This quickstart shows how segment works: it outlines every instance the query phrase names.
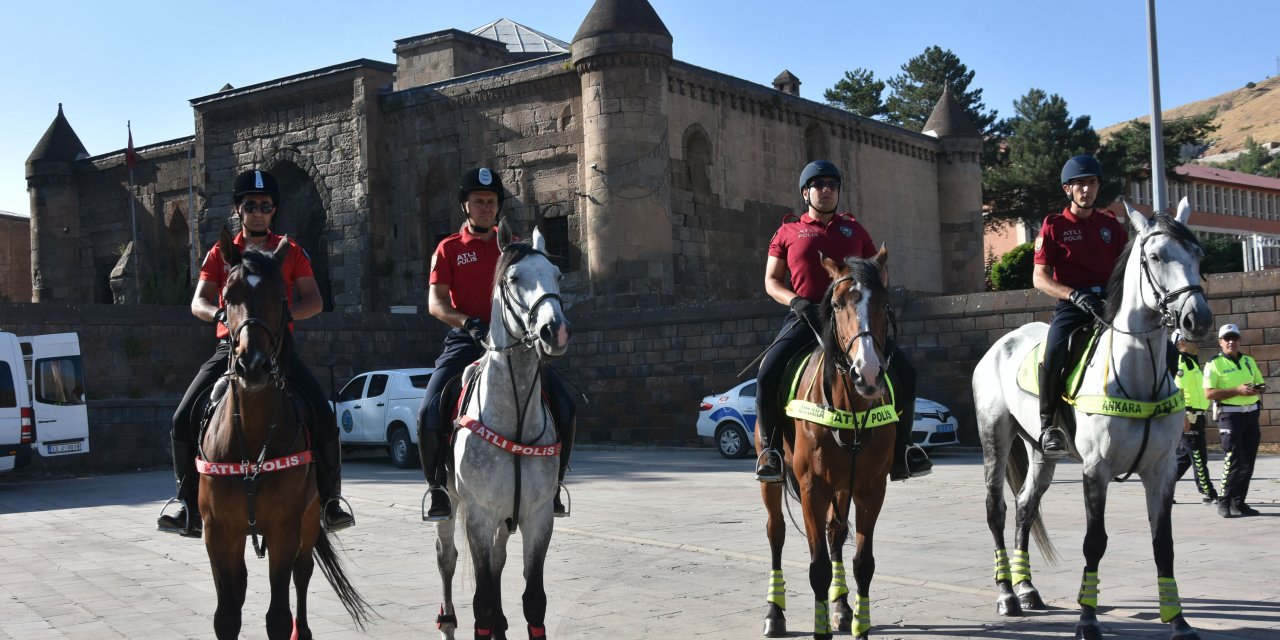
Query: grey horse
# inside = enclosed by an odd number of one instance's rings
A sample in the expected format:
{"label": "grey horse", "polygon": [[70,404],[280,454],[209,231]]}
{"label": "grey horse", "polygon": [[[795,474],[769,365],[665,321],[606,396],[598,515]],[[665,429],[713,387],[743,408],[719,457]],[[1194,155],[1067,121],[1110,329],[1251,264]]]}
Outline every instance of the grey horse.
{"label": "grey horse", "polygon": [[476,638],[506,639],[507,622],[501,604],[501,578],[506,559],[506,543],[517,529],[522,536],[526,588],[522,598],[530,638],[545,638],[546,596],[543,583],[543,567],[553,529],[553,499],[556,491],[559,453],[556,431],[542,401],[540,367],[542,360],[565,354],[571,332],[559,296],[560,270],[546,257],[544,237],[535,228],[531,243],[513,242],[505,227],[500,227],[498,240],[503,251],[495,276],[488,351],[480,362],[469,367],[464,375],[468,388],[453,450],[454,464],[448,487],[458,507],[458,520],[438,523],[436,549],[444,596],[439,626],[443,639],[452,640],[457,626],[451,587],[458,554],[454,539],[455,521],[463,522],[475,572],[476,590],[473,601]]}
{"label": "grey horse", "polygon": [[[1170,513],[1175,469],[1175,454],[1184,419],[1181,397],[1166,367],[1166,326],[1177,328],[1194,341],[1206,338],[1214,322],[1201,285],[1199,265],[1203,253],[1193,233],[1185,226],[1191,208],[1184,198],[1175,218],[1164,212],[1149,218],[1125,205],[1135,234],[1117,263],[1108,288],[1107,311],[1100,320],[1104,328],[1086,366],[1074,406],[1076,434],[1069,446],[1073,458],[1082,461],[1087,527],[1084,543],[1085,566],[1078,599],[1082,611],[1076,629],[1079,638],[1102,638],[1102,630],[1096,616],[1099,590],[1098,567],[1107,545],[1104,512],[1109,483],[1119,475],[1139,474],[1144,487],[1156,566],[1161,620],[1171,625],[1172,637],[1185,640],[1199,637],[1184,618],[1173,571],[1173,548]],[[1039,503],[1053,476],[1056,461],[1042,457],[1039,447],[1038,397],[1018,387],[1018,368],[1047,334],[1045,323],[1030,323],[1000,338],[977,364],[972,380],[979,434],[984,453],[987,521],[995,542],[998,613],[1011,616],[1046,607],[1031,580],[1027,541],[1032,532],[1045,558],[1053,562],[1056,554],[1039,514]],[[1005,480],[1017,496],[1013,556],[1005,550]]]}

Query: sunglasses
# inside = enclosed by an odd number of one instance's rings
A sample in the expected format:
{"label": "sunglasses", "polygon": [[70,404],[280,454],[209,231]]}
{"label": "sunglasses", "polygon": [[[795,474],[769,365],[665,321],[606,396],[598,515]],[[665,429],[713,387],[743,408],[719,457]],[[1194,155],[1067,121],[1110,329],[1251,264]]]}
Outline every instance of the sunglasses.
{"label": "sunglasses", "polygon": [[263,202],[261,203],[249,201],[242,204],[240,206],[241,211],[247,214],[251,214],[260,213],[264,215],[271,214],[275,209],[275,204],[268,202]]}
{"label": "sunglasses", "polygon": [[840,182],[833,180],[815,180],[809,183],[809,188],[819,190],[836,190],[840,188]]}
{"label": "sunglasses", "polygon": [[1227,342],[1239,341],[1240,338],[1239,335],[1233,334],[1229,334],[1220,338],[1222,341]]}

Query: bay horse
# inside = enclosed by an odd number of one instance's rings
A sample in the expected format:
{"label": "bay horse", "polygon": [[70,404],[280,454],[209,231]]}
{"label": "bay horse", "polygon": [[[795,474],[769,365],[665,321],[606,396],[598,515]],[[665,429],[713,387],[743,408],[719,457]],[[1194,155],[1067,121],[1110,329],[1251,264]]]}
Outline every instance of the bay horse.
{"label": "bay horse", "polygon": [[[800,499],[810,553],[809,581],[815,598],[814,639],[832,639],[832,630],[853,631],[858,638],[867,639],[871,628],[869,590],[875,568],[873,549],[874,528],[883,504],[896,435],[893,425],[899,420],[884,381],[889,296],[887,288],[887,251],[883,246],[873,259],[851,258],[838,262],[823,256],[820,261],[833,280],[819,308],[823,322],[821,340],[808,359],[794,386],[796,400],[788,404],[787,413],[794,418],[794,429],[784,429],[784,465],[787,488]],[[767,528],[772,560],[764,636],[786,637],[785,585],[780,561],[787,528],[782,509],[784,483],[760,485],[768,515]],[[856,536],[853,569],[857,589],[856,612],[849,606],[842,547],[849,534],[849,519],[855,520]],[[756,433],[757,453],[764,440]]]}
{"label": "bay horse", "polygon": [[[1203,251],[1187,223],[1191,208],[1184,197],[1174,218],[1164,211],[1149,218],[1125,205],[1134,234],[1118,259],[1108,285],[1102,330],[1084,368],[1077,397],[1065,401],[1074,405],[1076,434],[1069,446],[1072,457],[1083,462],[1083,485],[1086,516],[1085,563],[1078,599],[1081,611],[1076,630],[1077,637],[1092,640],[1103,637],[1098,618],[1099,564],[1107,546],[1104,514],[1109,483],[1137,472],[1144,487],[1156,569],[1160,620],[1171,625],[1172,638],[1186,640],[1199,637],[1184,618],[1173,570],[1174,554],[1170,512],[1175,477],[1175,455],[1184,420],[1181,396],[1168,370],[1166,326],[1179,329],[1191,340],[1202,340],[1212,330],[1213,318],[1202,289],[1199,266]],[[979,434],[984,454],[987,521],[995,543],[995,580],[999,590],[997,613],[1008,616],[1021,615],[1023,609],[1046,609],[1032,581],[1027,540],[1033,532],[1043,555],[1052,562],[1057,556],[1039,513],[1040,502],[1052,479],[1056,463],[1039,449],[1039,405],[1037,396],[1018,387],[1018,369],[1047,334],[1045,323],[1030,323],[999,339],[976,365],[972,383]],[[1017,497],[1012,559],[1006,549],[1004,486],[1006,480]]]}
{"label": "bay horse", "polygon": [[522,536],[525,588],[522,600],[529,638],[545,639],[546,599],[543,570],[553,528],[553,507],[561,447],[551,416],[542,403],[541,361],[565,354],[571,333],[560,299],[560,272],[545,253],[545,239],[535,227],[531,243],[515,242],[506,226],[499,226],[498,239],[502,252],[495,274],[486,356],[463,372],[466,385],[456,429],[449,489],[456,506],[456,519],[437,523],[436,553],[445,597],[436,623],[444,639],[453,640],[457,622],[451,587],[458,554],[454,539],[456,521],[463,522],[476,580],[474,599],[475,639],[505,640],[507,624],[501,601],[501,580],[508,539],[518,528]]}
{"label": "bay horse", "polygon": [[[313,638],[307,622],[307,589],[316,561],[358,628],[367,621],[367,605],[347,577],[326,531],[320,526],[319,500],[308,435],[297,399],[290,392],[282,365],[288,362],[293,345],[289,329],[287,290],[280,269],[292,246],[284,237],[274,252],[240,251],[224,228],[217,247],[229,271],[222,294],[232,347],[225,393],[216,402],[209,421],[199,440],[200,511],[204,524],[204,540],[218,594],[213,628],[218,639],[238,638],[247,585],[245,557],[246,536],[252,536],[257,557],[269,556],[270,604],[265,617],[268,638],[306,640]],[[296,587],[297,607],[296,621],[290,614],[289,579]]]}

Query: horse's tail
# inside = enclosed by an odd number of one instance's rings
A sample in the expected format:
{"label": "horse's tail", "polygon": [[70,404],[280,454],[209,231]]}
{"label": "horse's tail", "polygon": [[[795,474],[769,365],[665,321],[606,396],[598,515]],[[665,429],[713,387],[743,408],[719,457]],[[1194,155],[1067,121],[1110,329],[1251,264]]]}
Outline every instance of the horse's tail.
{"label": "horse's tail", "polygon": [[317,560],[322,572],[356,625],[363,632],[372,607],[358,592],[347,576],[340,560],[329,538],[328,532],[321,530],[312,552],[313,558]]}
{"label": "horse's tail", "polygon": [[[1023,488],[1024,480],[1027,476],[1029,467],[1029,462],[1026,444],[1015,436],[1015,441],[1011,449],[1006,468],[1006,477],[1015,497],[1021,494]],[[1059,556],[1049,536],[1038,507],[1032,517],[1031,534],[1038,548],[1048,564],[1056,566],[1059,562]]]}

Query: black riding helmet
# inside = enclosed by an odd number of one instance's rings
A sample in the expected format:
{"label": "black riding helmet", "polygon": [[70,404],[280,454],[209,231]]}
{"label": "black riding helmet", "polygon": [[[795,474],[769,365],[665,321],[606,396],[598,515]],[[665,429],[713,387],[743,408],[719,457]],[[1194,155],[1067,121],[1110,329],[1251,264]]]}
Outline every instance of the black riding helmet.
{"label": "black riding helmet", "polygon": [[803,191],[808,185],[811,180],[818,177],[831,177],[838,181],[842,179],[839,169],[831,162],[823,160],[817,160],[810,163],[802,170],[799,181],[799,189]]}
{"label": "black riding helmet", "polygon": [[1070,158],[1064,165],[1061,171],[1061,182],[1064,186],[1074,179],[1091,176],[1096,177],[1101,181],[1103,177],[1102,166],[1094,156],[1089,154],[1082,154]]}
{"label": "black riding helmet", "polygon": [[458,203],[464,203],[472,191],[490,191],[497,195],[499,209],[501,209],[505,194],[501,180],[497,173],[486,167],[480,167],[469,171],[464,175],[458,190]]}
{"label": "black riding helmet", "polygon": [[240,173],[236,178],[233,187],[233,196],[235,205],[239,206],[244,196],[255,193],[270,195],[276,207],[280,207],[280,195],[277,183],[273,176],[265,171],[254,169]]}

